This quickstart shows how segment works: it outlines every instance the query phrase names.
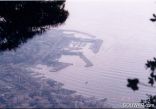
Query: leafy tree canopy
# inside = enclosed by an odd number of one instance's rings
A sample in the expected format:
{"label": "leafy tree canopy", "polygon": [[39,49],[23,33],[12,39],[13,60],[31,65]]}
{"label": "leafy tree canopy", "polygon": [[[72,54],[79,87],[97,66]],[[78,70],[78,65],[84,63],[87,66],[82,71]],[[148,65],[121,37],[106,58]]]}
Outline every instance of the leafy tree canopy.
{"label": "leafy tree canopy", "polygon": [[65,22],[67,18],[69,13],[64,9],[65,5],[65,0],[61,1],[18,1],[10,2],[6,1],[0,2],[0,51],[9,50],[11,50],[17,48],[20,44],[25,42],[36,34],[38,34],[42,33],[48,28],[52,26],[57,26],[64,23]]}

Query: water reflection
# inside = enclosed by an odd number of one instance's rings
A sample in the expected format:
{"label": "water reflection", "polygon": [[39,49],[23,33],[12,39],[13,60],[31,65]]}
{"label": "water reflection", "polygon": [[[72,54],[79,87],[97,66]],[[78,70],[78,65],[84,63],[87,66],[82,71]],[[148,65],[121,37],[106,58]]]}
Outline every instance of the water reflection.
{"label": "water reflection", "polygon": [[24,43],[29,39],[33,38],[35,34],[42,34],[47,29],[51,26],[56,26],[61,24],[65,22],[68,16],[68,10],[67,12],[64,8],[65,4],[65,0],[61,0],[63,1],[49,1],[27,2],[21,1],[13,2],[9,2],[3,1],[5,2],[0,2],[0,51],[10,50],[15,49],[22,43]]}

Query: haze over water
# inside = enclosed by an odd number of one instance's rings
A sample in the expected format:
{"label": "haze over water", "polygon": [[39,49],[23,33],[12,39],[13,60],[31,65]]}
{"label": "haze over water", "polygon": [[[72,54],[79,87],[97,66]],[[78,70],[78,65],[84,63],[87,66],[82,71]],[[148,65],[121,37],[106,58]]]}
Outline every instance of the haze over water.
{"label": "haze over water", "polygon": [[[145,64],[147,60],[153,58],[156,54],[156,42],[155,44],[156,36],[156,25],[149,21],[156,9],[156,5],[155,1],[151,0],[147,0],[129,1],[131,0],[123,1],[124,0],[117,1],[113,0],[109,1],[74,1],[71,0],[66,2],[66,7],[70,13],[69,17],[65,24],[58,29],[75,30],[80,31],[88,33],[95,35],[97,39],[104,40],[100,48],[98,53],[94,54],[94,53],[90,51],[85,49],[83,52],[86,57],[93,63],[93,66],[85,67],[85,63],[80,57],[76,56],[62,56],[60,60],[62,62],[68,62],[74,64],[66,68],[57,72],[50,72],[47,67],[44,66],[42,70],[35,70],[42,72],[46,76],[62,83],[66,86],[63,87],[77,91],[77,93],[81,94],[85,96],[94,96],[98,98],[108,98],[108,102],[113,106],[121,107],[122,103],[129,102],[140,102],[140,100],[146,97],[145,94],[148,93],[154,93],[153,88],[147,88],[142,86],[139,91],[134,92],[126,87],[127,83],[127,78],[133,78],[138,77],[142,81],[146,83],[148,78],[148,72],[145,68]],[[84,38],[83,34],[78,35]],[[47,34],[51,34],[51,32],[47,32]]]}
{"label": "haze over water", "polygon": [[[15,69],[14,73],[19,72],[18,69],[22,69],[22,74],[26,74],[25,71],[30,70],[45,76],[46,77],[57,81],[63,83],[65,88],[76,91],[80,95],[99,98],[100,99],[107,98],[107,102],[114,107],[122,107],[122,103],[131,102],[138,102],[146,97],[146,94],[154,93],[154,89],[141,86],[138,91],[133,91],[126,86],[128,78],[139,78],[140,82],[147,83],[150,70],[149,72],[145,67],[146,62],[156,56],[156,25],[149,20],[156,9],[156,2],[153,0],[140,0],[134,1],[126,0],[101,0],[97,1],[93,0],[80,1],[76,0],[70,0],[66,2],[66,8],[70,14],[65,24],[54,29],[47,30],[46,32],[33,38],[25,43],[15,50],[0,52],[1,68],[4,74],[8,73],[6,69],[10,68],[10,70]],[[10,78],[14,80],[11,75]]]}

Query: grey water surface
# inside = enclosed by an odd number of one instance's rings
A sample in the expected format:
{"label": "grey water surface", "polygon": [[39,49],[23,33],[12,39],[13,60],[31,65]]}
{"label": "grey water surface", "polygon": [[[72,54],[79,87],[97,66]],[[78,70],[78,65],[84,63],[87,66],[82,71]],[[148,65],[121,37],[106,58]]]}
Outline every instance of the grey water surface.
{"label": "grey water surface", "polygon": [[94,54],[91,50],[84,50],[83,54],[88,58],[93,65],[89,67],[85,67],[86,63],[80,57],[76,56],[62,56],[60,61],[67,62],[72,62],[73,65],[65,69],[58,72],[51,73],[48,71],[44,73],[48,77],[52,78],[65,84],[64,87],[75,90],[79,93],[86,96],[94,96],[100,98],[108,98],[108,102],[115,107],[122,107],[122,103],[128,102],[140,102],[140,100],[145,98],[147,93],[155,93],[153,88],[149,88],[142,86],[139,91],[133,91],[126,87],[127,83],[127,78],[131,78],[140,77],[138,78],[146,84],[148,80],[149,71],[145,69],[145,64],[147,60],[153,58],[156,53],[156,44],[155,42],[156,38],[155,33],[156,25],[150,22],[149,18],[150,19],[155,11],[155,6],[156,4],[154,0],[146,1],[148,0],[140,0],[132,1],[128,0],[124,1],[123,0],[113,1],[114,0],[109,1],[105,0],[106,1],[99,0],[98,2],[93,0],[94,1],[67,1],[67,8],[70,12],[70,16],[65,25],[60,28],[66,29],[70,29],[77,30],[89,33],[95,35],[97,39],[104,40],[100,48],[98,53]]}
{"label": "grey water surface", "polygon": [[153,58],[156,54],[156,26],[148,20],[152,17],[152,15],[155,11],[156,3],[152,0],[125,1],[119,0],[115,1],[115,0],[108,1],[104,0],[94,1],[75,1],[69,0],[66,7],[70,13],[70,15],[66,23],[62,26],[58,28],[48,30],[47,32],[30,40],[26,43],[22,45],[15,51],[7,51],[0,53],[0,64],[6,64],[15,65],[23,69],[27,69],[28,71],[35,72],[32,75],[46,78],[54,80],[64,84],[64,88],[75,91],[79,94],[88,97],[93,97],[101,99],[107,98],[107,103],[114,107],[122,107],[122,103],[133,102],[138,102],[146,97],[146,93],[154,93],[154,90],[151,88],[143,87],[138,91],[135,92],[126,87],[127,83],[127,78],[139,77],[139,79],[145,82],[147,81],[148,72],[145,68],[145,64],[147,60]]}

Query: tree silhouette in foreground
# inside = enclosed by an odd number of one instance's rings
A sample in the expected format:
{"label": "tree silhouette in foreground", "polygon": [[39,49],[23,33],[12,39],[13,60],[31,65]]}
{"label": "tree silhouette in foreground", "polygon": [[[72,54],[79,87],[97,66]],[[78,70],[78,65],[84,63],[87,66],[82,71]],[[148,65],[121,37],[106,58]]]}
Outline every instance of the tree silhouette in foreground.
{"label": "tree silhouette in foreground", "polygon": [[[63,88],[63,84],[53,80],[47,78],[41,75],[34,71],[31,70],[31,68],[34,67],[31,63],[35,62],[38,66],[38,60],[41,60],[42,65],[46,64],[53,65],[54,67],[58,65],[58,68],[66,67],[66,63],[59,66],[58,58],[60,58],[62,54],[60,51],[64,51],[64,47],[66,47],[75,40],[77,42],[96,43],[92,47],[93,52],[98,52],[97,48],[98,46],[97,41],[93,40],[86,41],[79,38],[70,38],[65,36],[74,36],[74,34],[64,33],[60,31],[55,34],[54,33],[50,34],[54,36],[54,37],[42,39],[41,40],[46,42],[48,49],[43,49],[42,43],[40,43],[40,37],[35,45],[33,41],[25,45],[30,45],[23,48],[22,52],[17,52],[21,50],[19,49],[14,52],[9,52],[8,56],[6,52],[0,53],[0,108],[101,108],[106,107],[105,104],[106,99],[99,100],[99,99],[87,97],[84,97],[75,93],[75,91],[69,90]],[[34,35],[43,33],[47,29],[52,26],[57,26],[65,22],[68,16],[68,12],[64,9],[64,5],[65,1],[51,1],[23,2],[0,2],[0,51],[10,50],[15,49],[21,44],[25,42],[29,39],[34,37]],[[58,42],[53,39],[60,39],[57,37],[63,37],[62,40],[67,39],[65,44],[58,50],[57,47],[60,45],[54,45],[58,51],[57,53],[53,48],[52,50],[53,42]],[[37,52],[41,50],[37,48],[42,48],[42,50],[47,52]],[[83,59],[84,57],[81,52],[80,55]],[[3,57],[4,55],[7,59],[4,59]],[[12,56],[10,59],[6,57]],[[37,76],[34,75],[34,73],[37,73]],[[40,45],[42,46],[38,46],[38,42]],[[50,54],[54,52],[54,55]],[[29,64],[31,67],[28,67]],[[9,61],[14,60],[16,61]]]}
{"label": "tree silhouette in foreground", "polygon": [[128,79],[128,82],[127,87],[133,88],[131,89],[134,90],[134,91],[139,89],[138,85],[139,81],[138,79]]}
{"label": "tree silhouette in foreground", "polygon": [[[156,66],[156,58],[152,59],[154,60],[147,60],[147,63],[145,64],[147,69],[151,69],[149,70],[151,71],[149,76],[148,79],[148,81],[149,79],[148,84],[143,83],[139,81],[140,80],[136,78],[132,79],[127,79],[128,82],[127,87],[129,87],[134,91],[139,90],[138,84],[139,85],[143,85],[143,86],[156,88],[154,85],[156,81],[156,76],[155,72]],[[145,100],[141,100],[141,103],[145,104],[143,105],[148,107],[144,107],[150,109],[155,109],[156,105],[156,95],[147,94],[147,99]]]}
{"label": "tree silhouette in foreground", "polygon": [[[147,63],[145,64],[147,69],[150,69],[150,74],[148,78],[148,84],[142,83],[138,80],[140,79],[134,78],[136,79],[127,79],[128,82],[127,87],[129,87],[133,90],[135,91],[140,89],[139,88],[138,85],[143,85],[147,87],[151,87],[156,88],[154,85],[156,82],[156,71],[155,73],[156,67],[156,59],[154,56],[153,60],[147,60]],[[143,100],[141,100],[141,103],[143,103],[145,107],[146,108],[151,109],[155,109],[156,107],[156,95],[148,94],[147,95],[147,99]],[[155,22],[156,20],[156,15],[154,14],[153,13],[153,18],[150,19],[150,21]]]}
{"label": "tree silhouette in foreground", "polygon": [[37,34],[41,34],[47,30],[45,29],[47,29],[52,26],[57,26],[64,23],[66,20],[68,16],[68,11],[67,11],[64,9],[65,5],[65,0],[61,1],[34,1],[28,2],[24,1],[8,2],[6,1],[0,2],[0,51],[10,50],[15,49],[21,44],[26,42],[28,39],[33,38],[33,36]]}
{"label": "tree silhouette in foreground", "polygon": [[154,13],[153,16],[154,18],[149,19],[153,22],[155,22],[156,20],[156,15]]}

